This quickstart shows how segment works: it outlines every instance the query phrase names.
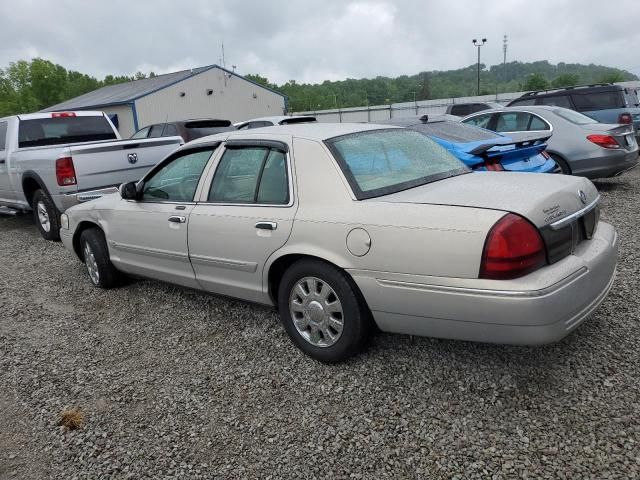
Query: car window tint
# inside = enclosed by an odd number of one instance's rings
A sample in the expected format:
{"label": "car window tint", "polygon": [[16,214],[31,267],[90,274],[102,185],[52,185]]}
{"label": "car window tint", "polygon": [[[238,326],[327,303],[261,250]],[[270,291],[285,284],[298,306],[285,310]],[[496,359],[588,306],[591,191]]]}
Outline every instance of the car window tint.
{"label": "car window tint", "polygon": [[532,131],[549,130],[550,128],[548,124],[543,120],[539,117],[535,115],[529,115],[530,119],[528,130]]}
{"label": "car window tint", "polygon": [[488,126],[492,116],[492,114],[488,114],[484,115],[480,115],[464,120],[463,123],[472,125],[483,128],[488,128]]}
{"label": "car window tint", "polygon": [[257,199],[257,203],[274,204],[286,204],[289,200],[289,195],[285,154],[280,151],[271,149],[267,159],[261,176]]}
{"label": "car window tint", "polygon": [[154,125],[150,127],[150,131],[148,137],[149,138],[157,138],[162,136],[162,133],[164,128],[164,124],[157,124],[159,125]]}
{"label": "car window tint", "polygon": [[132,134],[131,139],[138,139],[147,138],[148,132],[149,134],[150,127],[146,127],[136,132],[133,136]]}
{"label": "car window tint", "polygon": [[556,106],[566,108],[573,108],[570,100],[568,96],[564,95],[559,96],[545,97],[539,98],[538,104],[541,105]]}
{"label": "car window tint", "polygon": [[244,148],[235,148],[226,150],[216,170],[209,193],[208,200],[214,202],[247,203],[254,203],[256,196],[256,191],[260,174],[267,157],[269,149],[265,147],[246,147]]}
{"label": "car window tint", "polygon": [[471,107],[468,105],[455,105],[451,107],[450,113],[451,115],[460,116],[465,116],[471,113]]}
{"label": "car window tint", "polygon": [[[602,92],[583,94],[573,94],[572,96],[578,110],[583,111],[599,110],[621,108],[625,107],[622,91],[610,91],[608,92]],[[565,105],[557,105],[561,107]]]}
{"label": "car window tint", "polygon": [[499,114],[496,125],[496,132],[507,132],[526,131],[528,127],[529,115],[522,112],[505,112]]}
{"label": "car window tint", "polygon": [[0,151],[4,151],[6,148],[7,122],[0,122]]}
{"label": "car window tint", "polygon": [[162,135],[163,137],[174,136],[179,136],[179,134],[177,128],[174,124],[165,124],[164,130]]}
{"label": "car window tint", "polygon": [[172,160],[155,173],[152,177],[145,181],[142,197],[143,201],[170,201],[183,202],[192,201],[202,172],[212,154],[213,149],[208,149],[185,154]]}
{"label": "car window tint", "polygon": [[473,104],[471,113],[473,113],[489,109],[490,108],[488,105],[484,104]]}

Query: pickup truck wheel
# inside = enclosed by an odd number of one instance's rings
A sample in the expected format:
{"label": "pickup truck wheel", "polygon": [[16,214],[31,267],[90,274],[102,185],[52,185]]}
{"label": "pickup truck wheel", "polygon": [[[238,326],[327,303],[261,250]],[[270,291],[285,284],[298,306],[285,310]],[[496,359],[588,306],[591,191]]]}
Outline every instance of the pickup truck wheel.
{"label": "pickup truck wheel", "polygon": [[325,363],[333,363],[340,362],[360,352],[369,338],[373,322],[368,309],[358,289],[342,270],[325,262],[310,259],[297,261],[283,275],[278,294],[278,302],[281,319],[286,330],[291,339],[298,348],[311,357]]}
{"label": "pickup truck wheel", "polygon": [[99,288],[112,288],[120,284],[122,275],[113,265],[110,260],[107,244],[103,232],[97,228],[91,228],[82,232],[80,238],[80,242],[82,257],[86,267],[89,278],[93,285]]}
{"label": "pickup truck wheel", "polygon": [[40,189],[34,193],[32,200],[32,205],[35,222],[43,238],[47,240],[56,241],[60,240],[59,232],[60,226],[60,215],[52,200],[47,193]]}

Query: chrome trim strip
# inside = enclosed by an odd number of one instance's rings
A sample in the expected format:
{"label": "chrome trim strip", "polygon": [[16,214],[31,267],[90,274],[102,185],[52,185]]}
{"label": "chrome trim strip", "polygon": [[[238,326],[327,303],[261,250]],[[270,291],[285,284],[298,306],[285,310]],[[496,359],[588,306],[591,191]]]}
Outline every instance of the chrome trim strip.
{"label": "chrome trim strip", "polygon": [[557,221],[550,224],[549,225],[551,229],[556,230],[562,228],[570,223],[576,219],[582,216],[591,210],[596,207],[601,198],[599,194],[590,204],[583,208]]}
{"label": "chrome trim strip", "polygon": [[255,273],[257,269],[257,263],[251,262],[246,262],[228,259],[211,257],[200,255],[190,255],[191,263],[207,266],[216,267],[251,273]]}
{"label": "chrome trim strip", "polygon": [[110,240],[109,244],[111,247],[132,253],[145,255],[160,258],[175,260],[181,260],[188,264],[189,261],[189,257],[187,253],[178,252],[152,248],[129,245],[120,243]]}
{"label": "chrome trim strip", "polygon": [[524,291],[512,290],[498,290],[436,285],[422,284],[392,280],[375,279],[381,286],[395,288],[400,288],[420,290],[430,292],[455,293],[473,295],[479,295],[516,298],[530,298],[541,297],[561,288],[579,278],[587,273],[588,268],[584,266],[563,279],[550,286],[537,290]]}

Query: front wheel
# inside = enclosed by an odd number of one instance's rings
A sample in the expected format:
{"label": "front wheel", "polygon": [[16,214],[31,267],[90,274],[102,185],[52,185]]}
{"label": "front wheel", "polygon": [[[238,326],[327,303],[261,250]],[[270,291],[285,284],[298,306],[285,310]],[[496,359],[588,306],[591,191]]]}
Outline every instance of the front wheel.
{"label": "front wheel", "polygon": [[40,188],[33,194],[32,206],[34,214],[34,219],[40,233],[45,240],[58,241],[60,240],[59,230],[60,228],[60,214],[57,209],[50,196]]}
{"label": "front wheel", "polygon": [[103,232],[97,228],[91,228],[82,232],[80,238],[80,243],[82,255],[90,280],[95,287],[108,289],[116,286],[122,281],[122,275],[113,265],[110,260],[107,244]]}
{"label": "front wheel", "polygon": [[370,335],[372,324],[370,313],[357,288],[342,270],[325,262],[310,259],[296,262],[285,273],[280,283],[278,298],[280,316],[287,333],[298,348],[311,357],[324,363],[334,363],[342,361],[361,351]]}

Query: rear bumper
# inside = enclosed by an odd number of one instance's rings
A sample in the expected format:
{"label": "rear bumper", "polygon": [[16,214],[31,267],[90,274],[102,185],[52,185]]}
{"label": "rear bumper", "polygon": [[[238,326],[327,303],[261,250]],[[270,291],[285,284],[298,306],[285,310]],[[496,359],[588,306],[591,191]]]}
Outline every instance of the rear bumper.
{"label": "rear bumper", "polygon": [[614,281],[618,249],[616,232],[611,225],[600,222],[593,239],[581,243],[573,255],[517,280],[504,281],[415,276],[366,271],[349,271],[361,290],[380,329],[389,332],[494,343],[535,345],[553,342],[561,339],[583,322],[604,300]]}
{"label": "rear bumper", "polygon": [[620,151],[603,149],[594,156],[575,161],[570,161],[569,164],[573,174],[580,175],[590,178],[605,178],[618,175],[637,166],[639,161],[639,151],[637,148],[631,151],[621,150]]}
{"label": "rear bumper", "polygon": [[98,189],[64,194],[53,195],[53,199],[56,206],[60,212],[64,212],[69,208],[75,205],[102,197],[102,196],[118,192],[118,187],[113,186]]}

